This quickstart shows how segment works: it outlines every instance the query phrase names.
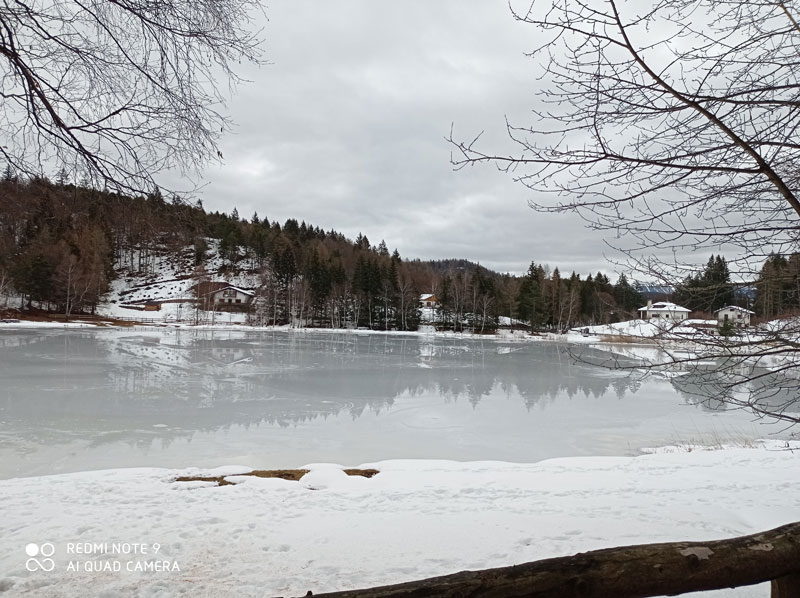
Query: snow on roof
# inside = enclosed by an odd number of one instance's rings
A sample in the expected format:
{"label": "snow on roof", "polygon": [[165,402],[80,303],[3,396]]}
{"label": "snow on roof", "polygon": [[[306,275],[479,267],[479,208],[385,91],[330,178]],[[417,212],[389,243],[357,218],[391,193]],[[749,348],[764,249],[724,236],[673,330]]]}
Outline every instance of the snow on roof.
{"label": "snow on roof", "polygon": [[756,314],[753,311],[743,308],[739,306],[729,305],[730,306],[726,306],[714,311],[715,314],[725,310],[731,310],[740,311],[744,313],[752,314]]}
{"label": "snow on roof", "polygon": [[435,297],[435,295],[433,294],[421,294],[420,297],[420,301],[425,301]]}
{"label": "snow on roof", "polygon": [[247,295],[253,296],[254,292],[249,290],[240,288],[241,287],[230,286],[229,288]]}
{"label": "snow on roof", "polygon": [[219,292],[230,289],[250,296],[254,296],[254,292],[249,290],[244,289],[230,285],[225,285],[227,286],[222,286],[210,292],[217,293]]}
{"label": "snow on roof", "polygon": [[639,308],[638,311],[651,311],[662,312],[666,311],[673,312],[677,311],[686,312],[690,312],[691,310],[670,302],[658,302],[651,305],[649,305]]}

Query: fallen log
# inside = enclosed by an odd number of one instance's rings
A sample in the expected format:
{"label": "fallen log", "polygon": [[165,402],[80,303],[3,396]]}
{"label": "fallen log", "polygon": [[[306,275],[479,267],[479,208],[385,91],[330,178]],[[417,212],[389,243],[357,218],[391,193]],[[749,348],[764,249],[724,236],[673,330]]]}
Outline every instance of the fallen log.
{"label": "fallen log", "polygon": [[772,598],[800,598],[800,521],[757,534],[730,539],[707,542],[674,542],[610,548],[512,566],[478,571],[466,571],[445,576],[373,588],[312,595],[318,598],[420,598],[427,597],[454,598],[598,598],[612,596],[619,598],[642,598],[750,585],[774,580],[772,584]]}

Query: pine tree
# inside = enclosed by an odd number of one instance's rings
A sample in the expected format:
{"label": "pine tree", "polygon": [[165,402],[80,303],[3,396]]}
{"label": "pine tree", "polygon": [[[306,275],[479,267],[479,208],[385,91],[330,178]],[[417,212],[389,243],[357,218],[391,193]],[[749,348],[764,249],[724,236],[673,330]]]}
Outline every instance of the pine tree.
{"label": "pine tree", "polygon": [[14,183],[18,182],[18,177],[15,171],[11,165],[7,164],[3,174],[2,181],[6,183]]}
{"label": "pine tree", "polygon": [[756,286],[757,290],[756,305],[756,310],[762,317],[771,318],[784,313],[786,306],[786,289],[788,278],[788,261],[783,256],[773,253],[766,260],[760,271]]}
{"label": "pine tree", "polygon": [[620,276],[613,290],[613,295],[618,307],[623,311],[626,317],[631,317],[635,315],[637,310],[644,302],[642,295],[628,283],[627,278],[623,272]]}
{"label": "pine tree", "polygon": [[720,255],[716,256],[711,255],[703,271],[696,275],[689,275],[676,289],[673,298],[679,304],[693,311],[712,312],[734,302],[733,286],[730,281],[730,275],[725,258]]}
{"label": "pine tree", "polygon": [[518,319],[529,322],[532,329],[536,328],[542,324],[545,310],[542,285],[543,271],[532,261],[526,274],[522,279],[516,300],[516,315]]}

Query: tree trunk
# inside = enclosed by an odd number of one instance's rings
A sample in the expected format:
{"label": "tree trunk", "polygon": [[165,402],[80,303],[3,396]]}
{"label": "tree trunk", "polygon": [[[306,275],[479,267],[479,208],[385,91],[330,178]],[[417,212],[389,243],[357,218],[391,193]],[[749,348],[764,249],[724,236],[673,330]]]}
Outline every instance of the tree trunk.
{"label": "tree trunk", "polygon": [[800,573],[795,573],[772,580],[771,587],[771,598],[800,598]]}
{"label": "tree trunk", "polygon": [[800,597],[800,521],[761,533],[726,540],[707,542],[678,542],[611,548],[514,566],[478,571],[468,571],[430,579],[368,589],[314,595],[320,598],[410,598],[429,597],[452,598],[468,596],[472,598],[530,598],[593,597],[640,598],[749,585],[773,580],[773,598]]}

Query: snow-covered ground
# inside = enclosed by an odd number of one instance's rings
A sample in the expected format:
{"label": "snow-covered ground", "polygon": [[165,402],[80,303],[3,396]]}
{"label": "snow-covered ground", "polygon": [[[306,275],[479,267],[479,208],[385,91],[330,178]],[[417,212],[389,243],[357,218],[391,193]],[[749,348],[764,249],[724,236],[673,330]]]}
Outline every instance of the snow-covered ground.
{"label": "snow-covered ground", "polygon": [[[121,596],[156,597],[294,596],[404,581],[472,569],[502,566],[611,546],[664,541],[720,539],[764,530],[800,519],[800,445],[773,444],[756,448],[709,451],[659,451],[639,457],[596,457],[557,459],[531,464],[495,462],[391,461],[363,465],[382,471],[372,479],[345,476],[338,466],[310,465],[311,472],[299,482],[231,475],[249,471],[235,466],[203,473],[228,476],[237,485],[218,487],[203,482],[174,483],[176,475],[201,473],[197,470],[125,469],[6,480],[0,486],[0,595],[35,597]],[[768,596],[768,586],[763,585],[697,596]]]}
{"label": "snow-covered ground", "polygon": [[82,322],[49,322],[22,320],[14,320],[12,321],[0,322],[0,330],[5,329],[53,329],[76,328],[96,328],[94,324]]}
{"label": "snow-covered ground", "polygon": [[[659,336],[665,336],[669,338],[684,339],[697,334],[697,330],[692,325],[703,325],[716,324],[716,320],[712,321],[702,320],[686,320],[677,325],[673,322],[662,320],[646,320],[637,319],[603,325],[588,326],[570,330],[569,335],[570,340],[576,342],[597,342],[599,337],[609,337],[607,341],[613,341],[613,337],[622,337],[643,339],[649,339]],[[584,331],[588,331],[588,336],[584,336]]]}
{"label": "snow-covered ground", "polygon": [[[389,331],[346,328],[306,328],[287,325],[269,326],[255,326],[246,323],[246,314],[226,312],[204,312],[200,323],[194,323],[187,313],[187,304],[164,304],[160,312],[132,312],[139,315],[134,315],[122,308],[111,308],[102,315],[112,318],[123,317],[144,322],[123,330],[146,330],[153,327],[175,329],[200,330],[234,330],[246,332],[273,331],[290,332],[296,334],[310,333],[317,334],[351,334],[361,336],[433,336],[445,339],[468,339],[537,342],[547,340],[563,342],[567,340],[567,335],[532,335],[522,330],[501,329],[492,334],[484,334],[468,332],[438,331],[431,325],[421,325],[417,331]],[[21,320],[0,322],[0,330],[10,330],[40,328],[58,329],[71,328],[97,328],[96,323],[77,320],[64,322],[48,322]]]}

